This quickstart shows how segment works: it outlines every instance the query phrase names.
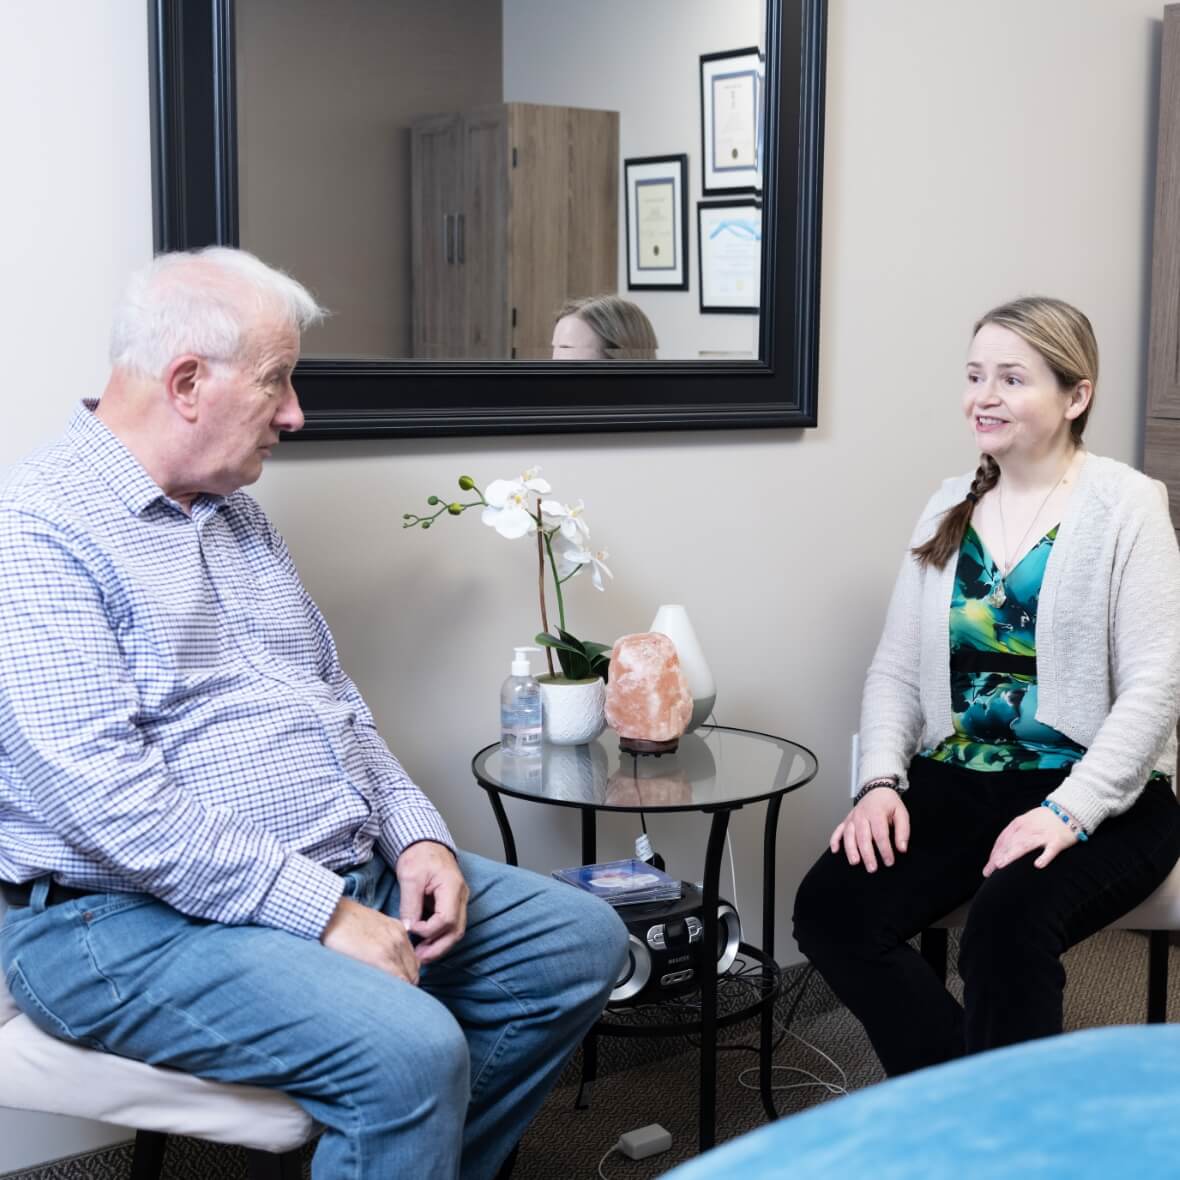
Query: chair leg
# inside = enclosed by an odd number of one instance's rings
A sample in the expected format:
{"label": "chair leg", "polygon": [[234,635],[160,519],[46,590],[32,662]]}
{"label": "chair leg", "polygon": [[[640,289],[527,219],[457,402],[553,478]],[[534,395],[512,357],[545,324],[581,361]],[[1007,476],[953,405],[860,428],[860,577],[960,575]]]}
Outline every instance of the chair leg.
{"label": "chair leg", "polygon": [[160,1132],[140,1130],[136,1134],[130,1176],[130,1180],[159,1180],[168,1136]]}
{"label": "chair leg", "polygon": [[1166,1023],[1167,1009],[1169,938],[1167,931],[1154,930],[1149,932],[1149,953],[1147,1019],[1148,1023]]}
{"label": "chair leg", "polygon": [[922,956],[931,967],[941,981],[945,984],[947,976],[948,942],[948,931],[944,928],[929,928],[921,932],[919,939],[920,952]]}
{"label": "chair leg", "polygon": [[300,1180],[302,1174],[301,1154],[298,1149],[279,1154],[256,1149],[247,1149],[247,1175],[250,1180]]}

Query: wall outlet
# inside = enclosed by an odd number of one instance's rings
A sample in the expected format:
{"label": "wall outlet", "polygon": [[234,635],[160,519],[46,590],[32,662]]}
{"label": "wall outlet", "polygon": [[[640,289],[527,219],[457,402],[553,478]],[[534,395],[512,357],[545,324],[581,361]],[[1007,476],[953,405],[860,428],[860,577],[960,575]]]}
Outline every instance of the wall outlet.
{"label": "wall outlet", "polygon": [[858,790],[859,742],[859,733],[853,732],[851,739],[850,789],[850,797],[855,797]]}

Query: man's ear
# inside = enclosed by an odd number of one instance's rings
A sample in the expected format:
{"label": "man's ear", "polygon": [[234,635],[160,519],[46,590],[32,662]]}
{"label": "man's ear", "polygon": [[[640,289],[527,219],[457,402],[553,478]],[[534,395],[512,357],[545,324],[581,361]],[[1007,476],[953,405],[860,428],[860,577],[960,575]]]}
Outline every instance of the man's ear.
{"label": "man's ear", "polygon": [[165,369],[162,380],[169,401],[173,409],[189,422],[195,421],[198,407],[200,384],[206,372],[205,362],[198,356],[191,354],[185,354],[173,359]]}
{"label": "man's ear", "polygon": [[1067,420],[1073,420],[1079,417],[1089,405],[1092,399],[1093,391],[1093,385],[1089,380],[1083,379],[1069,392],[1069,403],[1065,416]]}

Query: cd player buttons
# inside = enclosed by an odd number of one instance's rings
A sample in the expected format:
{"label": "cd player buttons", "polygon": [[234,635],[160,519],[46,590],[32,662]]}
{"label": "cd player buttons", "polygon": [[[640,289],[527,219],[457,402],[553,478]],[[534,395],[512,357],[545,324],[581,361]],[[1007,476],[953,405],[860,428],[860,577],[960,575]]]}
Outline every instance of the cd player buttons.
{"label": "cd player buttons", "polygon": [[674,985],[688,980],[692,978],[694,973],[692,968],[682,970],[665,974],[660,978],[660,985],[666,987]]}
{"label": "cd player buttons", "polygon": [[646,939],[648,946],[655,950],[661,951],[665,949],[665,943],[664,928],[663,923],[650,927],[646,935]]}
{"label": "cd player buttons", "polygon": [[690,943],[699,941],[703,933],[703,923],[697,918],[693,916],[687,916],[686,921]]}

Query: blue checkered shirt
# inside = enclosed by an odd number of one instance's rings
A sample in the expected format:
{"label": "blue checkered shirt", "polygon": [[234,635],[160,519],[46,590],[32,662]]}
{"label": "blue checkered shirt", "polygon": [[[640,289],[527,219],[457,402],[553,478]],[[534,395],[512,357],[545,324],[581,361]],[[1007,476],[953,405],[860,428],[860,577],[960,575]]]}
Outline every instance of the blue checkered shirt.
{"label": "blue checkered shirt", "polygon": [[299,580],[286,546],[255,501],[244,493],[197,497],[188,516],[157,484],[84,402],[60,441],[16,467],[0,493],[0,879],[17,883],[49,872],[64,884],[100,890],[146,891],[190,915],[229,924],[257,923],[316,939],[335,908],[343,883],[333,870],[366,860],[375,845],[390,864],[415,840],[453,844],[443,820],[386,747],[360,694],[341,668],[329,629]]}

